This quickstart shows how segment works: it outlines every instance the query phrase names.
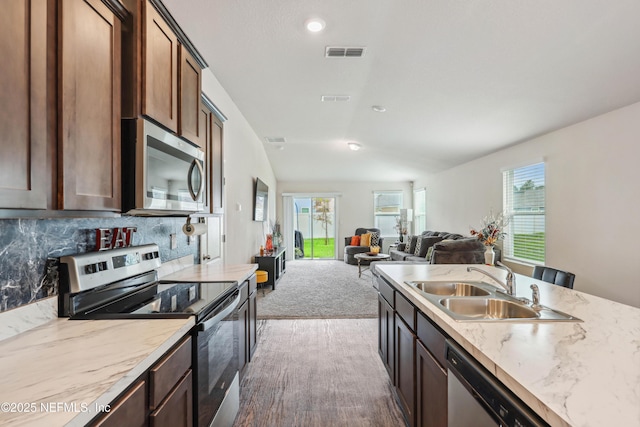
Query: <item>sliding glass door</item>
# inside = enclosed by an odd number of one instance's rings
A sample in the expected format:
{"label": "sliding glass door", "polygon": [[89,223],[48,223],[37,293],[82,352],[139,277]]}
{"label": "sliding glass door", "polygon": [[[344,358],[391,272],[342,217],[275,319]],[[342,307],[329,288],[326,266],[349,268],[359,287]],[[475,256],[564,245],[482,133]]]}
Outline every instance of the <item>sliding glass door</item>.
{"label": "sliding glass door", "polygon": [[335,208],[336,204],[335,197],[294,197],[293,224],[295,236],[294,240],[296,249],[295,254],[295,259],[335,259],[336,247],[335,236],[336,212]]}

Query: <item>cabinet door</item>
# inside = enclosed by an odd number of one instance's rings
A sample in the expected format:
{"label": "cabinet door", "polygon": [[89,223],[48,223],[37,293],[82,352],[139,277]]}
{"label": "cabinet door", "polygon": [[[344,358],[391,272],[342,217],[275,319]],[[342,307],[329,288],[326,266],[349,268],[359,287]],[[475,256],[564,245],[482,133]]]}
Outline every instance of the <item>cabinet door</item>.
{"label": "cabinet door", "polygon": [[248,345],[248,361],[250,362],[256,349],[257,345],[257,285],[255,273],[250,279],[249,289],[250,293],[249,298],[249,314]]}
{"label": "cabinet door", "polygon": [[121,52],[121,23],[100,0],[59,1],[60,36],[59,40],[61,53],[59,59],[59,148],[61,152],[58,168],[59,180],[58,207],[62,209],[87,210],[106,210],[119,211],[121,206],[120,139],[121,105],[120,100]]}
{"label": "cabinet door", "polygon": [[395,320],[395,347],[396,349],[395,360],[396,388],[402,410],[410,427],[415,427],[415,350],[416,340],[413,333],[397,314]]}
{"label": "cabinet door", "polygon": [[447,427],[447,373],[436,361],[429,351],[418,341],[416,347],[416,425],[420,427]]}
{"label": "cabinet door", "polygon": [[179,48],[180,57],[179,98],[179,134],[200,147],[204,146],[206,134],[202,133],[202,129],[200,125],[201,115],[201,70],[198,64],[182,45]]}
{"label": "cabinet door", "polygon": [[378,293],[379,319],[379,338],[378,336],[379,352],[380,356],[393,384],[395,384],[394,369],[394,357],[395,353],[394,342],[394,311],[382,295]]}
{"label": "cabinet door", "polygon": [[143,79],[142,104],[142,113],[154,119],[174,132],[178,132],[178,47],[179,43],[177,37],[156,10],[149,2],[145,1],[143,5],[143,49],[142,53],[143,59],[142,67]]}
{"label": "cabinet door", "polygon": [[0,18],[0,56],[2,60],[2,71],[0,75],[0,98],[2,102],[0,109],[0,208],[28,208],[43,209],[47,208],[47,194],[51,193],[47,188],[47,100],[50,95],[47,86],[47,0],[16,0],[3,3]]}
{"label": "cabinet door", "polygon": [[211,154],[207,157],[210,161],[211,205],[211,213],[224,213],[224,179],[223,156],[223,123],[213,114],[211,114]]}
{"label": "cabinet door", "polygon": [[240,307],[238,310],[239,341],[239,370],[241,375],[243,374],[243,370],[247,363],[248,359],[248,341],[249,319],[249,310],[248,312],[249,303],[247,299]]}
{"label": "cabinet door", "polygon": [[141,381],[134,386],[123,396],[110,406],[110,411],[91,425],[95,427],[120,427],[125,425],[132,427],[141,427],[147,425],[146,383],[145,381]]}
{"label": "cabinet door", "polygon": [[193,409],[192,386],[192,372],[190,369],[182,380],[178,384],[167,397],[159,408],[150,415],[150,427],[191,427],[193,424]]}

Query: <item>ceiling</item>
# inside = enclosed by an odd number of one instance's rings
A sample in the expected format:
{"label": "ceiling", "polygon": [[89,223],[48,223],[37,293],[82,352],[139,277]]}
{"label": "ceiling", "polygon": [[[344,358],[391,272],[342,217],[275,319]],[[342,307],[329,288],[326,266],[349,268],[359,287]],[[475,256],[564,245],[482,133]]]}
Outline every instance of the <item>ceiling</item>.
{"label": "ceiling", "polygon": [[[358,181],[411,181],[594,116],[640,101],[640,0],[309,0],[162,0],[208,63],[213,74],[227,91],[263,143],[277,179],[283,181],[353,180]],[[361,58],[324,58],[326,46],[366,48]],[[327,23],[323,32],[314,34],[304,29],[304,22],[315,15]],[[347,102],[321,102],[321,95],[350,95]],[[357,152],[349,150],[345,141],[356,141],[363,147]],[[267,143],[265,138],[285,137],[285,144]],[[385,106],[385,113],[372,111],[374,105]]]}

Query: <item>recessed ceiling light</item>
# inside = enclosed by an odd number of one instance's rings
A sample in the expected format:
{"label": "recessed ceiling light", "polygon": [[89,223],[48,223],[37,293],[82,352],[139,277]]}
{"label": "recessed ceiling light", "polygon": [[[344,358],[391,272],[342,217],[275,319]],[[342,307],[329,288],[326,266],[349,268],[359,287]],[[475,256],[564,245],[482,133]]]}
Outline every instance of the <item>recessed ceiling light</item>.
{"label": "recessed ceiling light", "polygon": [[325,28],[326,24],[325,21],[319,18],[311,18],[305,21],[305,27],[308,31],[316,33],[321,31]]}
{"label": "recessed ceiling light", "polygon": [[349,148],[353,151],[358,151],[361,147],[362,146],[358,143],[354,142],[348,142],[347,144]]}
{"label": "recessed ceiling light", "polygon": [[386,110],[386,108],[382,106],[376,105],[375,105],[371,107],[373,111],[378,112],[385,112]]}

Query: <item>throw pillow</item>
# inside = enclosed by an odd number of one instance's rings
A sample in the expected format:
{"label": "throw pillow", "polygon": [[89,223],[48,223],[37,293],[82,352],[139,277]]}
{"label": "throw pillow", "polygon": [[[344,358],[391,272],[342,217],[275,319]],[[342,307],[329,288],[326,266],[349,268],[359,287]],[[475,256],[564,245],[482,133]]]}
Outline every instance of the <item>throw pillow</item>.
{"label": "throw pillow", "polygon": [[432,246],[428,248],[426,256],[426,260],[429,261],[431,260],[433,251],[433,246]]}
{"label": "throw pillow", "polygon": [[353,246],[359,246],[360,244],[360,236],[356,235],[357,236],[352,236],[351,239],[350,245]]}
{"label": "throw pillow", "polygon": [[411,249],[412,244],[412,240],[413,240],[415,236],[411,235],[408,235],[406,238],[406,244],[404,250],[405,253],[412,253]]}
{"label": "throw pillow", "polygon": [[421,247],[423,239],[420,237],[418,237],[414,251],[414,256],[420,256]]}
{"label": "throw pillow", "polygon": [[371,235],[370,247],[371,246],[379,246],[379,243],[380,233],[377,231],[368,230]]}
{"label": "throw pillow", "polygon": [[371,235],[370,233],[367,233],[360,235],[360,246],[371,246]]}

